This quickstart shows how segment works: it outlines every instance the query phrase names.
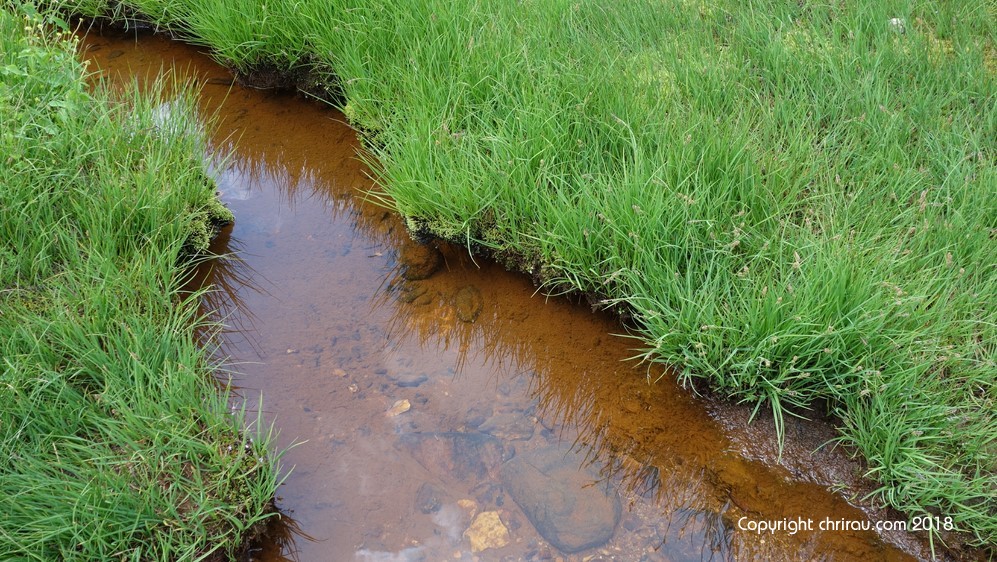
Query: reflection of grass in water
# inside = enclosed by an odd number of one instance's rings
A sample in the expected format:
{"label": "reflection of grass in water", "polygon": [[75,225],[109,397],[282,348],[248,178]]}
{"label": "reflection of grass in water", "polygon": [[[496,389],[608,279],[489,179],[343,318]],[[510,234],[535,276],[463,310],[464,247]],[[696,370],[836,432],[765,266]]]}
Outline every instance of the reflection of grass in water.
{"label": "reflection of grass in water", "polygon": [[[8,557],[81,560],[131,559],[175,560],[233,553],[251,526],[267,517],[278,479],[276,460],[270,457],[271,436],[262,426],[245,433],[243,412],[229,413],[226,393],[215,388],[204,352],[195,344],[196,299],[179,299],[183,265],[191,252],[203,251],[217,221],[225,217],[200,164],[205,142],[197,129],[187,127],[183,115],[193,114],[195,93],[164,78],[140,96],[135,87],[113,94],[100,86],[89,92],[72,47],[36,21],[4,9],[0,11],[0,69],[5,87],[0,90],[0,155],[0,270],[0,497],[4,497],[0,525],[0,551]],[[177,96],[171,116],[159,111],[165,91]]]}
{"label": "reflection of grass in water", "polygon": [[[344,111],[368,135],[385,188],[412,225],[464,243],[468,238],[510,253],[552,285],[604,296],[607,304],[627,309],[640,325],[649,359],[679,366],[683,380],[701,378],[738,399],[770,409],[780,430],[784,413],[825,399],[842,421],[842,440],[864,454],[883,500],[902,510],[950,515],[981,544],[997,542],[994,381],[997,316],[993,242],[997,175],[992,138],[995,91],[992,9],[982,0],[899,7],[879,2],[814,5],[775,0],[760,7],[739,2],[607,3],[594,2],[372,3],[346,8],[333,2],[236,2],[229,0],[134,1],[127,3],[210,46],[235,69],[264,64],[295,66],[311,57],[321,74],[334,67],[346,100]],[[239,17],[217,17],[238,9]]]}
{"label": "reflection of grass in water", "polygon": [[700,511],[692,509],[679,509],[674,513],[669,525],[669,529],[662,543],[663,547],[669,544],[680,543],[689,542],[692,548],[688,550],[684,549],[679,550],[691,558],[704,561],[737,559],[746,554],[741,552],[739,557],[736,549],[731,547],[734,534],[734,528],[725,521],[722,514],[709,511]]}
{"label": "reflection of grass in water", "polygon": [[[252,143],[241,143],[237,140],[214,144],[211,149],[221,152],[225,157],[213,163],[221,188],[234,191],[223,195],[235,199],[247,199],[253,197],[256,192],[269,192],[278,194],[281,204],[293,209],[303,195],[310,199],[317,198],[319,203],[324,203],[332,197],[332,191],[314,188],[315,180],[314,170],[303,158],[288,154],[283,150],[276,150]],[[274,185],[275,189],[263,189],[264,184]]]}
{"label": "reflection of grass in water", "polygon": [[210,254],[198,259],[197,267],[192,267],[184,286],[187,291],[197,291],[201,305],[201,311],[208,326],[197,331],[198,343],[209,352],[216,361],[226,363],[228,356],[225,344],[227,340],[222,334],[237,333],[260,355],[258,345],[254,337],[258,318],[251,308],[244,306],[242,296],[247,290],[259,294],[270,294],[264,287],[269,281],[253,268],[239,255],[243,252],[242,242],[231,237],[231,227],[224,227],[209,248]]}
{"label": "reflection of grass in water", "polygon": [[[500,378],[528,372],[529,393],[538,400],[538,415],[560,427],[578,434],[576,444],[586,449],[586,457],[592,462],[601,462],[624,453],[645,460],[648,455],[626,435],[617,432],[606,439],[607,421],[596,408],[594,381],[605,381],[603,374],[588,373],[584,367],[568,380],[552,372],[565,369],[562,361],[551,353],[548,341],[523,336],[521,322],[509,316],[490,314],[500,305],[488,302],[481,321],[469,323],[457,319],[447,294],[436,293],[450,291],[446,273],[441,272],[427,280],[412,282],[403,279],[404,265],[397,261],[375,295],[373,306],[390,310],[392,314],[387,324],[387,341],[415,340],[424,349],[456,352],[455,376],[459,377],[465,364],[488,365]],[[608,468],[607,475],[621,476],[624,486],[636,489],[649,485],[648,473],[653,467],[631,463]],[[433,300],[430,304],[420,305],[396,301],[403,288],[410,283],[424,284]],[[462,250],[450,248],[444,252],[450,262],[459,261]],[[454,263],[451,268],[465,267]]]}
{"label": "reflection of grass in water", "polygon": [[266,552],[259,552],[251,546],[249,554],[273,562],[299,562],[298,541],[303,540],[314,542],[319,540],[304,532],[297,521],[284,512],[269,520],[264,534],[260,537],[262,542],[267,546]]}

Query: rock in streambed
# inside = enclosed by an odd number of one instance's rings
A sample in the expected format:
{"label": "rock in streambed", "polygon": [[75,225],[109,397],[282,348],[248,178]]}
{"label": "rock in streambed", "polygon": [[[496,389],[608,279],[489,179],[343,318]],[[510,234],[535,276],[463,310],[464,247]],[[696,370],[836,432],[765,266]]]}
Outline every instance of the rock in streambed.
{"label": "rock in streambed", "polygon": [[471,323],[475,321],[482,310],[484,302],[480,291],[475,285],[466,285],[458,290],[454,295],[454,305],[457,318],[464,322]]}
{"label": "rock in streambed", "polygon": [[430,277],[440,269],[443,263],[443,257],[439,250],[433,246],[418,244],[408,244],[402,248],[399,258],[403,266],[402,277],[410,281],[422,280]]}
{"label": "rock in streambed", "polygon": [[564,445],[556,445],[518,455],[501,467],[501,479],[506,490],[544,539],[560,550],[569,554],[601,545],[611,538],[621,518],[622,504],[615,490],[608,487],[595,468],[586,465],[585,456]]}
{"label": "rock in streambed", "polygon": [[398,447],[412,455],[415,460],[425,468],[437,476],[453,478],[464,481],[481,481],[496,471],[506,457],[506,452],[501,441],[492,436],[477,432],[428,432],[404,434],[399,438]]}

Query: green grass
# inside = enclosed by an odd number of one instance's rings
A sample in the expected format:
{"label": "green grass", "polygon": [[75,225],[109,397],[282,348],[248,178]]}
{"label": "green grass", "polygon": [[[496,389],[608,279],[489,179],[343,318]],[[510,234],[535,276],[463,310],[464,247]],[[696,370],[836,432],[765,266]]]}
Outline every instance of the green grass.
{"label": "green grass", "polygon": [[[229,409],[229,393],[211,375],[216,368],[194,338],[195,328],[212,329],[197,314],[198,295],[182,300],[179,293],[193,256],[204,250],[218,223],[232,218],[214,197],[214,186],[204,173],[205,135],[195,122],[196,92],[166,77],[141,95],[136,84],[122,93],[87,86],[86,74],[62,21],[41,17],[30,6],[0,10],[0,270],[0,514],[0,560],[197,560],[234,554],[255,524],[268,516],[278,477],[269,429],[259,426],[245,432],[245,413]],[[169,92],[172,111],[167,117],[161,104]]]}
{"label": "green grass", "polygon": [[[385,193],[379,196],[406,217],[411,228],[492,251],[511,266],[535,273],[551,290],[584,292],[632,315],[648,360],[675,365],[683,381],[703,380],[720,392],[771,411],[779,428],[783,417],[824,402],[841,421],[841,439],[869,461],[869,475],[882,483],[876,496],[907,513],[951,516],[976,544],[997,545],[997,360],[997,251],[997,42],[995,4],[989,0],[821,3],[772,0],[382,2],[183,0],[89,2],[73,8],[95,14],[129,9],[148,14],[158,25],[212,48],[221,62],[241,72],[263,65],[310,66],[318,82],[342,89],[345,115],[362,131]],[[238,5],[248,18],[211,18]]]}

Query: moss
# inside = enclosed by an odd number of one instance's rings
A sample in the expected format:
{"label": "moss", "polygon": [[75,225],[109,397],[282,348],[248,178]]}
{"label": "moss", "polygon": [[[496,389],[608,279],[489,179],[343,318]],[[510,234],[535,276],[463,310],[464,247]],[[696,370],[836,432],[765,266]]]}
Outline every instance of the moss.
{"label": "moss", "polygon": [[[202,255],[207,253],[211,243],[221,228],[234,222],[234,214],[215,196],[208,197],[202,208],[192,211],[189,227],[190,232],[184,245],[188,252],[194,255]],[[215,185],[213,180],[205,178],[207,192],[215,193]]]}

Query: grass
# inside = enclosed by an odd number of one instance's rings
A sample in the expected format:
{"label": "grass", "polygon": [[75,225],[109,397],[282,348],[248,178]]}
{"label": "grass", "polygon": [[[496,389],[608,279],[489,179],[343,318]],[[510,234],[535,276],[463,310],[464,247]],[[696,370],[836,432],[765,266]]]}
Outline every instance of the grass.
{"label": "grass", "polygon": [[[867,459],[880,500],[910,514],[930,513],[951,518],[977,545],[997,545],[997,360],[997,251],[997,42],[997,9],[989,0],[806,3],[784,0],[547,1],[401,2],[178,0],[83,0],[63,7],[94,15],[136,11],[184,38],[211,47],[221,62],[242,73],[264,66],[311,69],[313,80],[342,94],[344,112],[362,132],[384,191],[380,199],[404,215],[412,229],[490,251],[511,266],[531,272],[553,291],[583,292],[632,317],[647,360],[676,365],[683,382],[704,381],[717,391],[771,412],[777,422],[823,403],[841,420],[841,439]],[[240,7],[246,18],[210,17]]]}
{"label": "grass", "polygon": [[245,432],[245,413],[229,409],[229,393],[212,378],[215,367],[193,337],[196,328],[211,328],[197,316],[198,295],[184,300],[179,297],[192,257],[205,250],[217,224],[232,218],[215,198],[213,184],[204,173],[205,133],[195,122],[195,91],[166,77],[142,95],[136,85],[122,93],[89,86],[64,22],[27,6],[0,9],[0,273],[0,518],[0,560],[201,560],[234,555],[257,522],[268,517],[278,478],[269,429],[260,426]]}

